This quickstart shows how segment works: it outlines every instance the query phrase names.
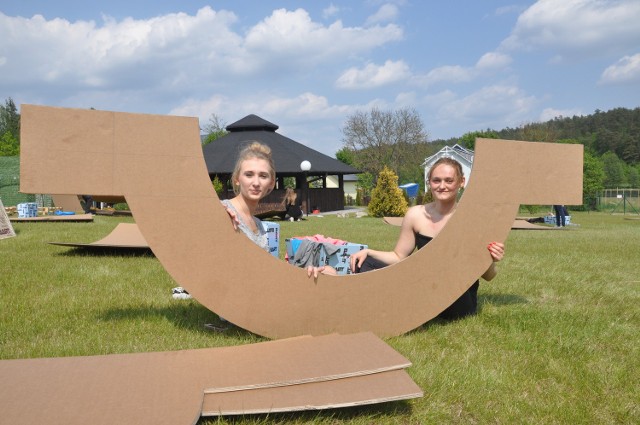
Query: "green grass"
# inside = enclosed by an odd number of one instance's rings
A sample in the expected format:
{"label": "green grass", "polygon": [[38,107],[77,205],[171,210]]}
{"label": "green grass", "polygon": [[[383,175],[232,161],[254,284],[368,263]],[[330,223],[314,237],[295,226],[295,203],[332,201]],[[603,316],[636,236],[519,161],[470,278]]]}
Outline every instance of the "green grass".
{"label": "green grass", "polygon": [[[414,363],[408,371],[426,394],[420,399],[355,408],[287,414],[201,419],[200,424],[229,423],[408,424],[477,423],[640,424],[640,221],[605,213],[573,213],[572,222],[579,224],[562,231],[511,231],[507,243],[507,256],[499,265],[500,273],[491,283],[480,283],[481,310],[478,316],[450,323],[433,321],[405,335],[385,340]],[[157,351],[245,344],[264,339],[235,327],[224,333],[206,331],[202,324],[219,321],[216,315],[193,300],[172,300],[171,288],[177,285],[152,254],[104,251],[95,253],[47,244],[51,241],[68,242],[92,242],[105,236],[120,222],[133,221],[129,218],[96,216],[94,223],[13,223],[18,236],[0,241],[0,359]],[[383,249],[392,249],[400,228],[384,224],[381,219],[325,217],[295,223],[281,222],[281,252],[286,237],[320,233]]]}

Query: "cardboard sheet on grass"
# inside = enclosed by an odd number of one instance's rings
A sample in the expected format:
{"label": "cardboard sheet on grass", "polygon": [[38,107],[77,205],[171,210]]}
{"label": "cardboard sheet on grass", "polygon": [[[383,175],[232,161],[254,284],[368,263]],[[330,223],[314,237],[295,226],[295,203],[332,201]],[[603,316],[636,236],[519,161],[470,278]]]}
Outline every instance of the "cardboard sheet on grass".
{"label": "cardboard sheet on grass", "polygon": [[138,249],[148,249],[149,247],[144,237],[135,223],[119,223],[112,231],[109,235],[97,241],[89,243],[57,242],[49,242],[50,244],[57,245],[74,247],[97,248],[125,248],[129,249],[133,248]]}
{"label": "cardboard sheet on grass", "polygon": [[201,415],[206,396],[207,415],[233,414],[306,409],[309,401],[316,407],[338,407],[345,404],[373,403],[419,397],[422,392],[404,371],[410,362],[370,332],[347,335],[330,335],[319,337],[301,337],[241,346],[166,352],[54,358],[7,360],[0,361],[0,423],[5,424],[155,424],[194,424]]}
{"label": "cardboard sheet on grass", "polygon": [[[553,227],[537,225],[533,223],[530,223],[525,220],[515,219],[511,227],[512,230],[554,230]],[[402,224],[403,217],[383,217],[383,221],[388,224],[395,226],[401,226]]]}
{"label": "cardboard sheet on grass", "polygon": [[15,232],[12,226],[1,200],[0,201],[0,239],[3,239],[15,236]]}
{"label": "cardboard sheet on grass", "polygon": [[[436,239],[401,263],[373,272],[339,277],[321,276],[317,282],[308,279],[305,271],[276,260],[232,228],[210,182],[202,153],[197,118],[150,115],[21,105],[21,191],[25,193],[89,193],[108,196],[124,196],[142,233],[156,256],[175,280],[203,305],[243,328],[272,339],[306,334],[347,333],[371,330],[380,336],[398,335],[415,328],[436,316],[462,294],[492,263],[486,248],[487,241],[505,241],[521,204],[581,204],[583,145],[539,143],[486,139],[477,139],[472,178],[455,213]],[[180,231],[167,232],[167,227],[180,223]],[[45,170],[60,170],[53,175]]]}
{"label": "cardboard sheet on grass", "polygon": [[11,222],[91,222],[95,219],[92,214],[74,214],[72,215],[48,215],[33,217],[10,217]]}

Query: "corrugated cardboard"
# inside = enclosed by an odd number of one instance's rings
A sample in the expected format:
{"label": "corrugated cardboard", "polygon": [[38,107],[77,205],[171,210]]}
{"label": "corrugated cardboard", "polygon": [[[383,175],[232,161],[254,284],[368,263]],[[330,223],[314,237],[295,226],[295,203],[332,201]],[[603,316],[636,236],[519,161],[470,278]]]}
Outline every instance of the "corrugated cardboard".
{"label": "corrugated cardboard", "polygon": [[[120,354],[97,356],[9,360],[0,361],[0,424],[65,424],[154,424],[195,424],[201,413],[204,390],[221,392],[242,389],[254,389],[293,385],[301,389],[310,382],[332,381],[337,382],[344,378],[402,369],[409,365],[409,361],[369,332],[351,335],[333,335],[311,338],[297,338],[231,347],[151,353]],[[386,379],[380,384],[394,388],[389,397],[415,397],[415,387],[409,391],[406,378],[386,374]],[[344,386],[329,384],[336,404],[352,399]],[[246,392],[233,391],[237,396],[225,397],[235,404],[247,399]],[[302,398],[287,402],[294,409],[303,408],[306,401]],[[257,404],[262,398],[256,397]]]}
{"label": "corrugated cardboard", "polygon": [[[261,335],[277,338],[306,334],[347,333],[370,330],[381,336],[397,335],[415,328],[436,316],[462,294],[492,264],[486,243],[506,240],[520,204],[581,204],[583,146],[485,139],[477,139],[472,177],[456,212],[438,236],[425,247],[399,264],[369,273],[337,277],[321,276],[317,282],[307,278],[306,271],[276,260],[232,228],[209,180],[201,149],[198,120],[194,118],[147,115],[23,105],[21,113],[21,191],[28,193],[62,193],[124,196],[142,233],[156,256],[178,284],[186,288],[199,302],[237,325]],[[168,228],[168,223],[182,223],[179,227]]]}
{"label": "corrugated cardboard", "polygon": [[51,215],[31,217],[8,217],[13,222],[92,222],[94,218],[92,214],[75,214],[71,215]]}
{"label": "corrugated cardboard", "polygon": [[49,242],[50,244],[57,245],[77,247],[89,247],[112,248],[134,248],[147,249],[149,246],[135,223],[119,223],[109,235],[97,241],[89,243],[55,242]]}
{"label": "corrugated cardboard", "polygon": [[201,416],[241,415],[245,414],[268,413],[308,410],[316,410],[341,407],[348,407],[422,397],[423,392],[410,377],[404,369],[336,380],[310,383],[302,385],[293,385],[281,387],[256,389],[240,391],[216,393],[205,393]]}

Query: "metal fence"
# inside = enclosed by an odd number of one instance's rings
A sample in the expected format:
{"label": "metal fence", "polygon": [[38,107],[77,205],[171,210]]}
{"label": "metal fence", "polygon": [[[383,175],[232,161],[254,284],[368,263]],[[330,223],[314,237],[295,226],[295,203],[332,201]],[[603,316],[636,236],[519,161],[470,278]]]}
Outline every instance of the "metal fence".
{"label": "metal fence", "polygon": [[598,210],[612,213],[633,214],[640,214],[640,189],[617,188],[615,189],[605,189],[598,194],[597,203]]}

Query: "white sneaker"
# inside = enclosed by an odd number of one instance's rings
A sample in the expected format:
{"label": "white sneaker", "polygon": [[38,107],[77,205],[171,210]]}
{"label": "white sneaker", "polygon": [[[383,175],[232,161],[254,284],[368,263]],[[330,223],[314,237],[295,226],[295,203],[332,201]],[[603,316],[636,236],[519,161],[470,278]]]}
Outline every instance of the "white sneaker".
{"label": "white sneaker", "polygon": [[172,297],[175,299],[190,299],[191,295],[182,287],[177,287],[172,289]]}

